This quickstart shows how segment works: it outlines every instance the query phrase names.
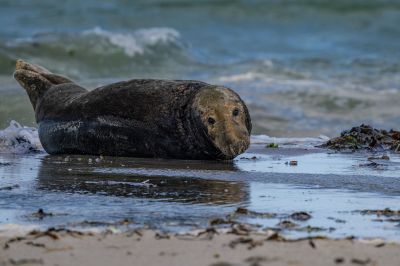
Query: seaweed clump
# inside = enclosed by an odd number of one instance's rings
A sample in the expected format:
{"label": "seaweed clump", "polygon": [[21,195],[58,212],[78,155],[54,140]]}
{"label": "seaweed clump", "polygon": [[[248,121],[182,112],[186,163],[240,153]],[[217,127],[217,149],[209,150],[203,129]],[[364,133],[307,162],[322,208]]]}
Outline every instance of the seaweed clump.
{"label": "seaweed clump", "polygon": [[321,147],[338,150],[375,150],[392,150],[396,152],[400,152],[400,131],[396,131],[392,129],[390,131],[377,129],[374,128],[369,125],[362,124],[362,125],[343,131],[340,136],[331,139],[321,146]]}

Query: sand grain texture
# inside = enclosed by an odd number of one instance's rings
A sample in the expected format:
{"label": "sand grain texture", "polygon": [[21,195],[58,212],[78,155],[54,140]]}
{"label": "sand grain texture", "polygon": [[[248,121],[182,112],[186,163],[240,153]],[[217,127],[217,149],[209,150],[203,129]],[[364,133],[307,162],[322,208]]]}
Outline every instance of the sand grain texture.
{"label": "sand grain texture", "polygon": [[22,240],[9,242],[10,237],[0,237],[0,265],[110,265],[211,265],[215,266],[230,265],[353,265],[399,265],[400,259],[400,245],[395,243],[371,242],[363,242],[351,240],[304,240],[293,242],[286,242],[271,240],[265,242],[265,236],[253,233],[248,236],[240,236],[228,234],[222,234],[214,235],[210,238],[204,235],[199,237],[167,235],[161,234],[149,230],[141,233],[99,234],[84,235],[74,234],[57,234],[58,238],[46,236],[35,237],[29,236]]}

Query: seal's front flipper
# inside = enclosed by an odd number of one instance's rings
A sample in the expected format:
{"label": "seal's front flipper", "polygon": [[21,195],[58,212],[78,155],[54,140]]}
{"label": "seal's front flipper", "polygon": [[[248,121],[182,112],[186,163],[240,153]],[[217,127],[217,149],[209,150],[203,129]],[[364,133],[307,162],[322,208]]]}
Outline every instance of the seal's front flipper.
{"label": "seal's front flipper", "polygon": [[14,73],[14,77],[22,87],[26,90],[31,102],[34,109],[36,109],[37,102],[40,98],[53,84],[47,79],[40,74],[29,70],[22,69],[18,69]]}
{"label": "seal's front flipper", "polygon": [[68,78],[61,75],[55,74],[51,72],[45,68],[34,64],[29,63],[20,59],[18,59],[16,63],[16,70],[27,70],[40,74],[54,85],[56,85],[66,83],[72,83],[73,81]]}

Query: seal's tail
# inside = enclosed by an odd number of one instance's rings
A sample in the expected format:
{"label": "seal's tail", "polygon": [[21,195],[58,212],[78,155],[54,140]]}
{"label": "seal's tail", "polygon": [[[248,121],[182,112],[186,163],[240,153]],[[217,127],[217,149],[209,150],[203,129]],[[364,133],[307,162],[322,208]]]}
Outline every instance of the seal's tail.
{"label": "seal's tail", "polygon": [[34,109],[36,109],[36,105],[39,99],[51,86],[60,84],[65,83],[71,83],[72,81],[67,78],[60,75],[54,74],[48,70],[42,67],[26,62],[22,60],[17,60],[16,65],[16,69],[14,73],[14,77],[19,83],[27,92]]}

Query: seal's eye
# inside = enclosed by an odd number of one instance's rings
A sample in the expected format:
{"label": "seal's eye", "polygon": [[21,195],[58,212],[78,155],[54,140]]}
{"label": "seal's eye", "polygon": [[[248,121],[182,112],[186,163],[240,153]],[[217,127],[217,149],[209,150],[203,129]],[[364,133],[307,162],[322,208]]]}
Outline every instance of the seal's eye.
{"label": "seal's eye", "polygon": [[239,109],[235,108],[232,112],[233,117],[234,116],[238,116],[239,114]]}
{"label": "seal's eye", "polygon": [[211,117],[208,118],[208,123],[211,125],[215,124],[216,121],[214,121],[216,120]]}

